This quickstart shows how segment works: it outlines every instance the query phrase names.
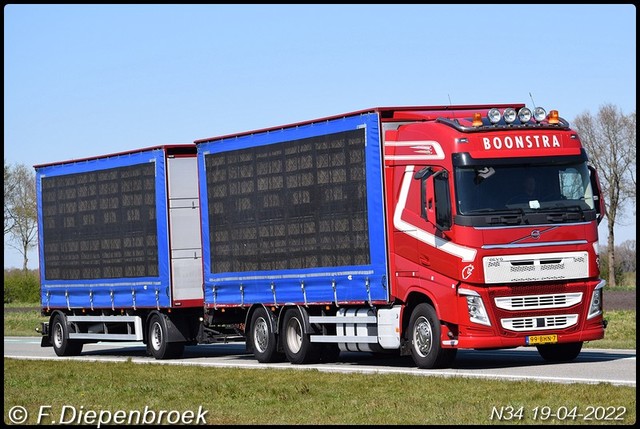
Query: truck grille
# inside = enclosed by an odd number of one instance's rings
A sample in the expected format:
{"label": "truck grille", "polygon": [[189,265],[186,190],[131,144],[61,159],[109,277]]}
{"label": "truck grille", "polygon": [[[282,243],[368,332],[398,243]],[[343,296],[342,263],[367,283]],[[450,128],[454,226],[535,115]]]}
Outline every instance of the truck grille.
{"label": "truck grille", "polygon": [[563,329],[577,324],[578,318],[578,314],[568,314],[566,315],[562,315],[538,317],[529,317],[505,319],[501,319],[501,324],[504,329],[512,331],[525,331],[538,330]]}
{"label": "truck grille", "polygon": [[581,302],[582,298],[582,291],[577,293],[572,293],[549,295],[536,295],[524,296],[502,297],[495,298],[496,306],[501,309],[510,311],[527,309],[528,310],[569,307]]}
{"label": "truck grille", "polygon": [[587,278],[589,274],[589,260],[587,252],[566,252],[558,253],[518,255],[488,256],[483,258],[485,282],[489,284],[523,282],[554,281],[563,281],[571,279]]}

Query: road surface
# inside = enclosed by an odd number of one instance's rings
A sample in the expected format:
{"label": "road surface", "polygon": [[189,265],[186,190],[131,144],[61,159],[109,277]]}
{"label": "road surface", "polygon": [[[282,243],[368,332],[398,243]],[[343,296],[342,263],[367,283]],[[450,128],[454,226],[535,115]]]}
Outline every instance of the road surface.
{"label": "road surface", "polygon": [[265,364],[257,362],[253,356],[246,353],[244,343],[204,345],[186,347],[184,355],[181,359],[159,361],[146,355],[144,343],[138,342],[104,342],[84,345],[82,356],[67,358],[57,357],[51,347],[40,347],[40,337],[4,337],[4,358],[72,360],[93,361],[130,361],[142,364],[191,365],[213,367],[259,368],[307,370],[312,369],[329,372],[374,373],[386,374],[393,373],[412,374],[418,376],[462,377],[505,380],[534,380],[543,382],[596,384],[603,383],[636,387],[636,350],[584,349],[575,361],[568,363],[551,363],[544,361],[533,347],[522,347],[514,349],[490,351],[460,350],[452,368],[433,370],[417,369],[410,357],[396,358],[365,353],[342,352],[339,362],[307,365],[294,365],[288,362]]}

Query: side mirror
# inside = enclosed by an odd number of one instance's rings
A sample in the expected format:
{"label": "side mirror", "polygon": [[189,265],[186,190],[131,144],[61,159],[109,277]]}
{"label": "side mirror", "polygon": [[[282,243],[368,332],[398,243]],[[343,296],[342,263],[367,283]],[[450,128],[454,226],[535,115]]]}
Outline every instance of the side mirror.
{"label": "side mirror", "polygon": [[606,213],[604,200],[601,189],[600,184],[598,177],[597,170],[592,166],[588,166],[590,173],[590,180],[593,194],[594,204],[597,216],[597,222],[599,225]]}
{"label": "side mirror", "polygon": [[426,201],[425,208],[427,221],[437,227],[436,210],[435,185],[434,174],[427,179],[426,190]]}

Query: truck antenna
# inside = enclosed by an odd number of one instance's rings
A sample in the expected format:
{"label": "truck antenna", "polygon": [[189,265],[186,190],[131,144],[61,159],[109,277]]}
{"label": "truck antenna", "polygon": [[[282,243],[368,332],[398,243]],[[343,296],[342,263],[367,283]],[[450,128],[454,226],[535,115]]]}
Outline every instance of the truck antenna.
{"label": "truck antenna", "polygon": [[536,105],[531,93],[530,91],[529,94],[530,97],[534,108],[536,107]]}

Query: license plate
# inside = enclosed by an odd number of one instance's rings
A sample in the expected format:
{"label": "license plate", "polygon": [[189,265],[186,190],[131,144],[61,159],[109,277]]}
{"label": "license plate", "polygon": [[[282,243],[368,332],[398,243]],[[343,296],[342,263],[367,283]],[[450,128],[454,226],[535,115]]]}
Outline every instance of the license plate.
{"label": "license plate", "polygon": [[537,335],[535,336],[529,336],[525,338],[526,343],[527,345],[531,345],[550,344],[557,343],[558,339],[557,340],[557,335]]}

